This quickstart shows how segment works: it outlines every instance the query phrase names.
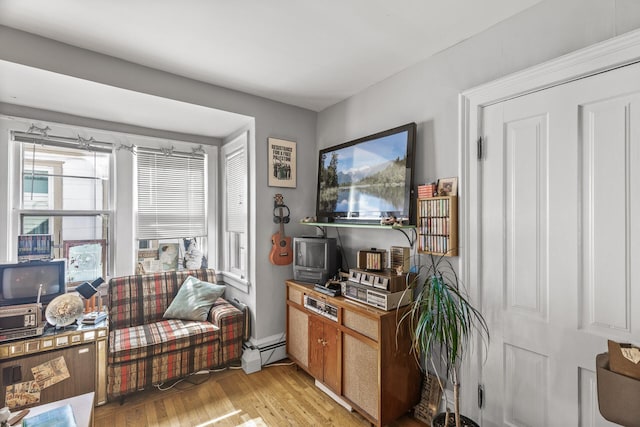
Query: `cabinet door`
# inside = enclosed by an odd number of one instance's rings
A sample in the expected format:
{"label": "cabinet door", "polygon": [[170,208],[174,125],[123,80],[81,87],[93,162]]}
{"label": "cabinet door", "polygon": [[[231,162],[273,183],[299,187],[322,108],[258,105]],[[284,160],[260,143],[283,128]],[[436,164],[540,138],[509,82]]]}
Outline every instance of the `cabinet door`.
{"label": "cabinet door", "polygon": [[287,327],[287,353],[293,360],[304,368],[308,368],[309,364],[309,332],[308,315],[302,311],[292,306],[288,306]]}
{"label": "cabinet door", "polygon": [[379,376],[378,355],[378,351],[366,343],[348,334],[343,334],[343,387],[342,394],[374,418],[379,420],[380,388],[378,380]]}
{"label": "cabinet door", "polygon": [[309,316],[308,325],[309,323],[309,362],[308,367],[311,375],[322,382],[324,382],[323,354],[324,342],[324,331],[323,322],[315,316]]}
{"label": "cabinet door", "polygon": [[341,393],[340,386],[339,364],[340,346],[340,333],[336,325],[325,323],[324,328],[323,357],[323,373],[324,383],[339,394]]}
{"label": "cabinet door", "polygon": [[6,406],[5,400],[7,388],[15,384],[35,380],[31,368],[62,357],[69,373],[69,377],[40,391],[40,402],[24,403],[15,408],[27,407],[50,402],[94,391],[96,374],[96,352],[94,343],[49,352],[3,361],[0,365],[1,378],[0,389],[0,406]]}
{"label": "cabinet door", "polygon": [[314,377],[336,392],[340,394],[339,357],[340,340],[338,326],[327,323],[314,316],[309,316],[309,373]]}

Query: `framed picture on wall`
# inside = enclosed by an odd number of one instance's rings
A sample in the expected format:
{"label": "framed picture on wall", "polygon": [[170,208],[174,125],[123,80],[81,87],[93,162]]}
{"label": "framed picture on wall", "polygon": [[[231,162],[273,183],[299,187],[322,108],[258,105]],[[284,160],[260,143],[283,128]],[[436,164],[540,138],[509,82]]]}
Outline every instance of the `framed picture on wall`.
{"label": "framed picture on wall", "polygon": [[274,187],[281,187],[296,188],[296,142],[289,141],[275,138],[268,138],[268,185]]}

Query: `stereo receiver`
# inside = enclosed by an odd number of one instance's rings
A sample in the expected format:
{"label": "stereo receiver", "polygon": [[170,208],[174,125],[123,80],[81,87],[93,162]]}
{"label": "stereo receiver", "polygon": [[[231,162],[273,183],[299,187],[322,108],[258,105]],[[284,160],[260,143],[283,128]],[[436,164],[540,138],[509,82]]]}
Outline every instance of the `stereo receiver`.
{"label": "stereo receiver", "polygon": [[338,322],[338,308],[326,302],[308,295],[304,295],[304,307],[314,312],[332,320]]}
{"label": "stereo receiver", "polygon": [[394,293],[404,291],[407,287],[409,283],[415,279],[415,274],[411,273],[401,274],[399,275],[394,271],[387,269],[377,272],[370,272],[366,270],[356,269],[350,269],[348,279],[349,281],[363,285],[379,289],[379,290]]}
{"label": "stereo receiver", "polygon": [[403,291],[395,292],[389,292],[379,291],[362,284],[350,281],[342,282],[342,292],[343,296],[387,311],[409,304],[412,300],[412,289],[407,289]]}
{"label": "stereo receiver", "polygon": [[29,328],[39,326],[42,322],[42,305],[34,302],[33,304],[28,304],[16,305],[4,307],[0,307],[0,331],[25,328]]}

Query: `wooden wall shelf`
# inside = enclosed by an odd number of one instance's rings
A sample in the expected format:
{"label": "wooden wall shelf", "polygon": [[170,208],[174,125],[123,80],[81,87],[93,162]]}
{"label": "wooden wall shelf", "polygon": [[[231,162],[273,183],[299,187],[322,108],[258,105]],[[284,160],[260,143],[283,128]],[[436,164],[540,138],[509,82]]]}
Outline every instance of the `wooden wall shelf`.
{"label": "wooden wall shelf", "polygon": [[457,196],[440,196],[442,197],[422,198],[417,199],[417,230],[418,252],[423,253],[445,256],[458,256],[458,203]]}
{"label": "wooden wall shelf", "polygon": [[[416,225],[389,225],[373,224],[351,223],[336,222],[332,223],[304,222],[299,223],[306,226],[314,226],[322,229],[323,233],[326,227],[335,228],[350,228],[367,229],[390,230],[395,230],[404,234],[412,248],[416,239]],[[407,233],[410,232],[411,236]]]}

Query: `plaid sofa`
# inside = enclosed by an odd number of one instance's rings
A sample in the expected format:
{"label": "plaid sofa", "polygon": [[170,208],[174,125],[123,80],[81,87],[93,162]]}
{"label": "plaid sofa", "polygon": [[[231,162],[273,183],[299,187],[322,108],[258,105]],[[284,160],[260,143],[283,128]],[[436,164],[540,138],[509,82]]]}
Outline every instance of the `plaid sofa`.
{"label": "plaid sofa", "polygon": [[241,357],[244,325],[243,313],[223,298],[219,298],[209,312],[208,322],[166,319],[162,317],[185,279],[190,275],[207,282],[215,282],[215,271],[211,269],[136,275],[112,278],[108,284],[109,333],[107,361],[107,399],[111,400],[152,385],[179,378],[200,370],[223,366]]}

